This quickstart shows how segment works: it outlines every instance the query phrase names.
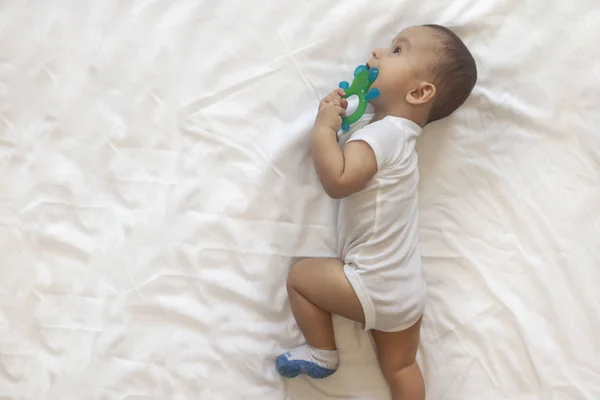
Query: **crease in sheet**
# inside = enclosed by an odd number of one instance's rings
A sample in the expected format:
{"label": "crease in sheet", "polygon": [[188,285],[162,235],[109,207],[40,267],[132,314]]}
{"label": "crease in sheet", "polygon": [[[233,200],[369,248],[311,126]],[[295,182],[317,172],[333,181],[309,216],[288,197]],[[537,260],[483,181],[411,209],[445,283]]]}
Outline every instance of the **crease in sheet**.
{"label": "crease in sheet", "polygon": [[283,37],[275,18],[273,16],[268,10],[267,12],[277,33],[280,39],[286,50],[288,56],[292,62],[296,71],[300,77],[307,85],[313,93],[317,102],[319,102],[320,98],[318,91],[316,88],[304,74],[301,70],[297,61],[294,55],[289,46]]}

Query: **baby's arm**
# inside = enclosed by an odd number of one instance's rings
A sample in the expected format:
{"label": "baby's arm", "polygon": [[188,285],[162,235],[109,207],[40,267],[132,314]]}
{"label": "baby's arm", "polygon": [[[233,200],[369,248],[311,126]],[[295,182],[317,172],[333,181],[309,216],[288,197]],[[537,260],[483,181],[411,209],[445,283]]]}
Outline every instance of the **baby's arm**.
{"label": "baby's arm", "polygon": [[377,172],[377,159],[372,149],[365,141],[356,141],[348,143],[342,152],[337,142],[337,131],[341,125],[343,115],[348,102],[340,97],[345,93],[342,89],[337,89],[321,101],[312,134],[312,149],[313,159],[317,173],[326,192],[330,197],[338,199],[349,196],[362,189],[365,185]]}

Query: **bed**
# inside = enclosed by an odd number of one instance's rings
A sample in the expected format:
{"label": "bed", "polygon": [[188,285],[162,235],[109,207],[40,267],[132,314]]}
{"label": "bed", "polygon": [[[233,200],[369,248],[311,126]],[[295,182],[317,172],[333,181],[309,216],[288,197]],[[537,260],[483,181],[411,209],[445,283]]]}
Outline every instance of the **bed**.
{"label": "bed", "polygon": [[454,28],[477,58],[480,79],[472,96],[456,115],[427,127],[418,144],[420,160],[420,236],[429,297],[418,358],[427,381],[429,400],[576,400],[600,398],[600,145],[600,48],[600,8],[595,0],[554,1],[476,0],[319,1],[171,0],[4,0],[0,6],[0,399],[39,400],[210,399],[390,399],[389,392],[378,368],[371,341],[358,324],[335,317],[342,367],[333,377],[322,381],[280,379],[273,366],[277,353],[303,342],[285,296],[287,269],[300,257],[336,255],[335,203],[323,194],[310,159],[309,135],[318,99],[348,77],[375,46],[384,46],[404,26],[433,22]]}

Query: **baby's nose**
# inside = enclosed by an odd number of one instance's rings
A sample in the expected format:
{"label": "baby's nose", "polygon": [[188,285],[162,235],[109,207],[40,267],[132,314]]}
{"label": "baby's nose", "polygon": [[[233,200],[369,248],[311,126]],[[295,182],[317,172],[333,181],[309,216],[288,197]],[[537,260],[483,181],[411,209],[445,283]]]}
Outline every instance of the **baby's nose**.
{"label": "baby's nose", "polygon": [[373,50],[372,54],[375,59],[379,59],[383,57],[386,53],[387,49],[383,48],[377,48]]}

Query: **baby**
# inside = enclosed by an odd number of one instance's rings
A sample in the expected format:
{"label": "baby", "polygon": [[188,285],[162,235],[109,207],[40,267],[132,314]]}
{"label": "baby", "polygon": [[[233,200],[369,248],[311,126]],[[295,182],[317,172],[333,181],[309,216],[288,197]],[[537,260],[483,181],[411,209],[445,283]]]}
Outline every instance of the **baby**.
{"label": "baby", "polygon": [[372,87],[379,89],[381,96],[371,102],[375,113],[369,124],[353,133],[342,150],[337,141],[337,134],[348,104],[341,89],[334,90],[321,101],[312,134],[312,151],[315,167],[326,194],[340,200],[338,222],[338,259],[304,259],[293,266],[288,277],[287,286],[292,312],[308,343],[277,357],[276,366],[280,374],[291,378],[303,373],[313,378],[325,378],[337,371],[339,360],[332,322],[332,313],[362,323],[371,334],[376,347],[379,363],[395,400],[425,399],[424,380],[416,360],[422,317],[426,302],[426,286],[422,270],[418,239],[418,169],[415,142],[425,125],[449,115],[465,102],[474,87],[477,77],[475,61],[463,42],[449,29],[435,24],[405,29],[393,40],[389,48],[376,49],[366,66],[379,68],[379,75]]}

